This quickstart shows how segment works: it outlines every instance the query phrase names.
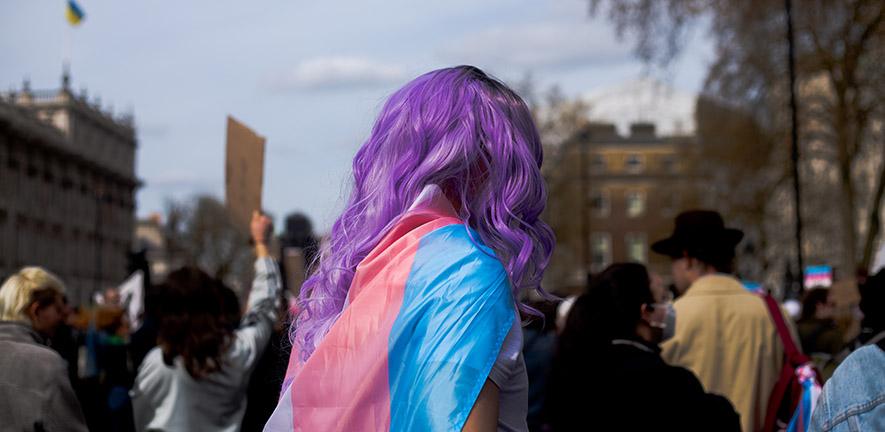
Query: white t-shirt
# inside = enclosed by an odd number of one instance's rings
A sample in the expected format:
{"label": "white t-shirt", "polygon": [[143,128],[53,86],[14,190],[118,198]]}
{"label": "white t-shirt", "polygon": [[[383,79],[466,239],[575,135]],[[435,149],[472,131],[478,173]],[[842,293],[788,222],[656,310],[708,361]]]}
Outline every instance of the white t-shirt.
{"label": "white t-shirt", "polygon": [[528,428],[526,419],[528,411],[528,377],[522,351],[523,341],[519,313],[516,317],[502,345],[501,350],[489,374],[489,379],[499,388],[499,402],[498,431],[513,432],[527,432]]}

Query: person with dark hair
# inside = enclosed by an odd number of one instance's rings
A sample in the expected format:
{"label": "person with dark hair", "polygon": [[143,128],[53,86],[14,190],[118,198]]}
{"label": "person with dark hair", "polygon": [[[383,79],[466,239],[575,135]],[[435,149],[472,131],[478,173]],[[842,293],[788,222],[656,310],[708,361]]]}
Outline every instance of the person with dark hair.
{"label": "person with dark hair", "polygon": [[131,393],[137,430],[239,431],[246,405],[246,385],[258,359],[267,344],[278,313],[278,298],[281,282],[276,263],[269,256],[266,243],[270,225],[269,218],[256,212],[251,223],[251,233],[257,257],[254,282],[250,292],[245,316],[240,321],[236,296],[220,282],[197,268],[187,267],[172,272],[158,288],[160,300],[157,313],[159,320],[158,346],[149,352],[141,366]]}
{"label": "person with dark hair", "polygon": [[882,343],[885,339],[885,269],[883,269],[868,279],[860,288],[860,295],[861,297],[859,307],[863,315],[861,322],[861,332],[852,344],[855,349],[859,348],[866,345],[878,344],[885,347]]}
{"label": "person with dark hair", "polygon": [[760,295],[748,291],[732,273],[736,247],[743,237],[741,230],[726,228],[720,214],[714,211],[695,210],[678,214],[672,236],[652,244],[652,251],[672,258],[672,280],[681,296],[673,303],[679,318],[673,339],[662,344],[662,357],[671,365],[685,367],[696,375],[707,391],[726,396],[741,416],[742,431],[749,432],[761,430],[766,420],[768,403],[785,361],[784,347],[766,303]]}
{"label": "person with dark hair", "polygon": [[824,366],[836,354],[843,348],[844,344],[842,332],[838,328],[833,318],[833,306],[829,298],[831,290],[819,287],[807,291],[803,298],[801,317],[797,322],[797,328],[803,351],[814,358],[819,367]]}
{"label": "person with dark hair", "polygon": [[885,270],[881,270],[873,276],[868,278],[861,287],[861,308],[864,315],[862,325],[864,330],[854,344],[855,349],[837,368],[831,379],[827,381],[817,402],[817,406],[812,413],[809,431],[820,432],[865,431],[885,431]]}
{"label": "person with dark hair", "polygon": [[553,367],[545,414],[553,432],[585,430],[623,430],[740,431],[739,417],[724,397],[707,394],[698,379],[687,369],[668,365],[661,359],[658,344],[672,334],[675,318],[669,300],[670,295],[662,283],[652,283],[646,268],[639,264],[613,264],[594,279],[587,292],[576,300],[568,316],[566,326],[561,336]]}
{"label": "person with dark hair", "polygon": [[527,422],[529,431],[542,431],[542,415],[548,387],[547,382],[549,375],[556,344],[556,315],[557,303],[545,300],[530,302],[529,306],[541,312],[543,317],[539,318],[535,317],[523,327],[523,356],[525,361],[528,380],[528,409]]}

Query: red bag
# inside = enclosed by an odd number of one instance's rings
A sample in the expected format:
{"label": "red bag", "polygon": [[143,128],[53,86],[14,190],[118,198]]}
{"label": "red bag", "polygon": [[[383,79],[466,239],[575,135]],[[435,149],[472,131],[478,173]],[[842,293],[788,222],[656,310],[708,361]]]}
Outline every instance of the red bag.
{"label": "red bag", "polygon": [[[810,358],[803,354],[797,347],[789,331],[780,308],[776,300],[769,295],[762,293],[761,295],[766,304],[784,347],[785,360],[778,380],[772,391],[767,408],[763,431],[770,432],[785,430],[793,417],[801,398],[803,389],[797,373],[797,369],[811,362]],[[819,372],[815,371],[819,377]]]}

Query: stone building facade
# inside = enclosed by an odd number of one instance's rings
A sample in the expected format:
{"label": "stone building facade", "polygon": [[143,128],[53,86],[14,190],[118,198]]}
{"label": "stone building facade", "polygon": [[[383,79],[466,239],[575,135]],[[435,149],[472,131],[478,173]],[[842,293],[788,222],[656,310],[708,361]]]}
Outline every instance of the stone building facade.
{"label": "stone building facade", "polygon": [[115,117],[69,89],[69,79],[66,73],[61,90],[54,91],[32,91],[27,82],[21,90],[0,96],[0,274],[4,279],[22,266],[40,265],[57,274],[66,283],[70,300],[75,304],[87,304],[94,291],[119,284],[127,275],[127,254],[131,248],[134,221],[135,195],[139,182],[135,175],[136,135],[132,116]]}
{"label": "stone building facade", "polygon": [[675,216],[681,211],[702,204],[702,187],[686,162],[684,153],[695,142],[692,136],[657,136],[654,125],[649,123],[633,123],[628,136],[621,136],[613,123],[592,123],[570,139],[560,145],[545,171],[549,197],[546,217],[557,237],[557,244],[545,281],[546,289],[566,293],[575,291],[586,285],[587,275],[598,272],[613,262],[640,262],[666,278],[669,274],[669,260],[650,252],[650,244],[670,234]]}
{"label": "stone building facade", "polygon": [[143,219],[136,220],[134,234],[134,249],[138,251],[144,251],[148,262],[152,281],[162,281],[171,269],[168,255],[167,240],[162,222],[162,216],[158,213],[154,213]]}

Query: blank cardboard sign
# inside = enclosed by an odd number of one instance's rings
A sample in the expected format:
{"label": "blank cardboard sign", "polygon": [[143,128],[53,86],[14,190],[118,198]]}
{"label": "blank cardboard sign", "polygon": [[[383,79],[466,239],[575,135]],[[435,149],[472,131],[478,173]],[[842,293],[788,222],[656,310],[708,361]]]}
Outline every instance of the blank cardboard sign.
{"label": "blank cardboard sign", "polygon": [[265,140],[248,127],[232,117],[227,116],[227,127],[225,178],[226,191],[225,202],[234,222],[239,229],[248,232],[253,210],[261,210]]}

